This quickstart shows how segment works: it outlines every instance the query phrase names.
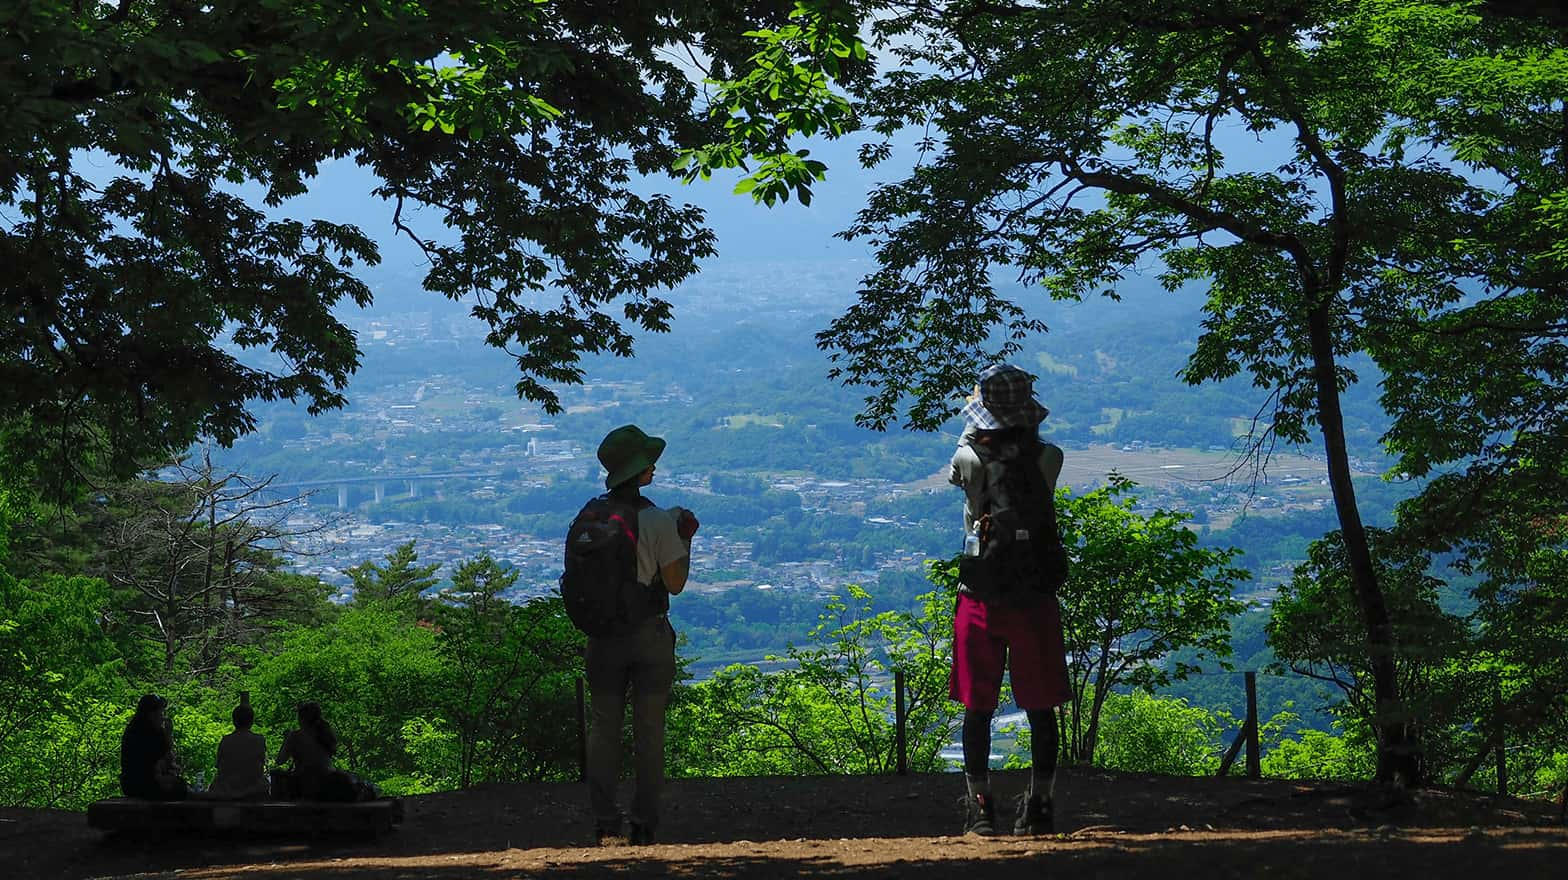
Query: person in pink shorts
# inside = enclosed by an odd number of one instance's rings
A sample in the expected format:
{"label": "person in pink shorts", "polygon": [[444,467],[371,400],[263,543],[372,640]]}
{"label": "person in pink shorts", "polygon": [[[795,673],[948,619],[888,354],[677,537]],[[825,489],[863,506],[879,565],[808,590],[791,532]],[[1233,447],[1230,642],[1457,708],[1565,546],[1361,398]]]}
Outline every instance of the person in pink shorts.
{"label": "person in pink shorts", "polygon": [[[1013,550],[1015,561],[1001,568],[962,567],[955,621],[950,697],[965,706],[962,733],[966,795],[965,833],[996,834],[996,813],[989,777],[991,726],[1005,669],[1010,669],[1014,700],[1027,715],[1032,737],[1032,770],[1029,790],[1020,798],[1013,832],[1024,835],[1051,833],[1054,828],[1054,780],[1059,737],[1052,710],[1071,698],[1056,588],[1065,576],[1065,555],[1056,526],[1053,497],[1064,456],[1059,447],[1040,441],[1037,430],[1049,411],[1033,397],[1033,376],[1012,366],[998,364],[981,372],[975,393],[963,409],[967,427],[951,462],[950,481],[965,490],[965,564]],[[1051,553],[1022,550],[1033,543]]]}

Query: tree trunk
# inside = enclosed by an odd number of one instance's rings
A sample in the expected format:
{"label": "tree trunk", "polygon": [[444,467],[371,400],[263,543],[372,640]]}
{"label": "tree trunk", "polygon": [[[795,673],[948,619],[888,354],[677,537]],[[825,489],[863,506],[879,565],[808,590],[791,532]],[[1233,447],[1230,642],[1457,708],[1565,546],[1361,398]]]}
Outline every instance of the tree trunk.
{"label": "tree trunk", "polygon": [[1421,781],[1419,747],[1411,735],[1409,721],[1401,703],[1394,659],[1395,643],[1390,615],[1374,569],[1365,530],[1357,507],[1346,446],[1333,347],[1328,298],[1320,298],[1307,317],[1319,416],[1327,459],[1330,484],[1348,564],[1351,583],[1366,626],[1368,653],[1372,672],[1376,707],[1374,723],[1379,745],[1377,773],[1378,781],[1417,786]]}
{"label": "tree trunk", "polygon": [[171,601],[165,608],[168,617],[163,634],[164,662],[164,671],[167,676],[172,676],[175,666],[175,662],[178,652],[178,644],[177,635],[173,623],[175,610]]}
{"label": "tree trunk", "polygon": [[1059,763],[1068,763],[1072,758],[1070,751],[1071,745],[1071,740],[1068,728],[1068,713],[1064,711],[1055,713],[1055,722],[1058,726],[1059,735],[1058,739],[1057,758]]}
{"label": "tree trunk", "polygon": [[213,487],[210,454],[204,451],[201,491],[206,509],[207,528],[202,540],[205,544],[202,587],[202,614],[201,627],[206,634],[201,651],[201,665],[203,669],[214,670],[218,667],[217,655],[221,652],[221,631],[217,645],[212,637],[214,628],[212,607],[215,565],[216,519],[216,492]]}
{"label": "tree trunk", "polygon": [[1060,741],[1063,763],[1076,763],[1078,751],[1079,713],[1079,701],[1082,688],[1074,678],[1068,704],[1064,708],[1064,718]]}
{"label": "tree trunk", "polygon": [[235,559],[237,550],[232,538],[225,541],[225,545],[222,581],[229,589],[229,638],[232,644],[241,644],[242,610],[235,569]]}
{"label": "tree trunk", "polygon": [[[165,619],[161,621],[163,632],[164,664],[166,676],[172,676],[179,647],[179,639],[177,630],[179,593],[177,575],[170,574],[164,605]],[[175,571],[175,567],[171,562],[171,571]]]}
{"label": "tree trunk", "polygon": [[1090,715],[1083,742],[1080,759],[1083,763],[1092,765],[1094,752],[1097,744],[1098,728],[1104,703],[1109,689],[1107,674],[1111,644],[1110,640],[1104,640],[1100,646],[1100,656],[1097,662],[1098,668],[1090,710]]}

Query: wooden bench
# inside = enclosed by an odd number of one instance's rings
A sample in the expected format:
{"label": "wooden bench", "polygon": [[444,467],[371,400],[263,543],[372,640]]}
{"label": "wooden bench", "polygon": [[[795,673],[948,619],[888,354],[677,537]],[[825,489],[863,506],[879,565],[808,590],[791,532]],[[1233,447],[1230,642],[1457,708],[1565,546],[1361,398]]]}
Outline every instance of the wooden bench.
{"label": "wooden bench", "polygon": [[352,803],[337,803],[308,801],[280,802],[194,800],[163,802],[124,798],[99,800],[89,805],[87,815],[89,826],[104,831],[154,832],[192,832],[233,831],[263,834],[298,834],[321,833],[376,834],[387,831],[403,819],[403,807],[400,799],[390,798]]}

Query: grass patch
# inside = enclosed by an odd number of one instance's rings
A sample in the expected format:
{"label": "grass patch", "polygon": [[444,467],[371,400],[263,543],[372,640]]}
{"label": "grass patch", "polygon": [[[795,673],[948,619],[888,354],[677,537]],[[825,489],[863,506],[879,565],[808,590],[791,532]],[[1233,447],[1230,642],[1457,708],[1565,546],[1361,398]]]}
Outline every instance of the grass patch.
{"label": "grass patch", "polygon": [[[1238,438],[1247,436],[1253,429],[1253,420],[1249,418],[1236,418],[1234,417],[1230,419],[1232,436]],[[1256,427],[1260,433],[1268,428],[1268,424],[1259,422]]]}
{"label": "grass patch", "polygon": [[1041,352],[1036,358],[1038,367],[1043,375],[1049,375],[1077,377],[1078,373],[1077,367],[1059,362],[1049,354]]}
{"label": "grass patch", "polygon": [[1091,427],[1091,432],[1099,436],[1105,436],[1115,429],[1125,415],[1125,410],[1121,408],[1101,408],[1101,414],[1103,421]]}

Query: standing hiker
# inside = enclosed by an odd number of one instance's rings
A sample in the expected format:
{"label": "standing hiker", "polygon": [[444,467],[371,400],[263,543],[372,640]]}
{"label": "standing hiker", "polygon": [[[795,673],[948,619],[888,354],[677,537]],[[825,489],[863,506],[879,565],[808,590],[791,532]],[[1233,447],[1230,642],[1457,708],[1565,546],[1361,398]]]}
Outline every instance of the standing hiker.
{"label": "standing hiker", "polygon": [[996,365],[981,372],[975,392],[963,409],[967,428],[951,461],[950,481],[965,490],[965,544],[955,618],[950,697],[965,706],[962,733],[966,795],[965,833],[994,835],[996,816],[989,776],[991,724],[998,702],[1004,667],[1010,668],[1015,703],[1026,712],[1032,737],[1033,768],[1029,788],[1019,801],[1014,834],[1045,834],[1054,830],[1054,780],[1059,736],[1052,710],[1070,699],[1057,590],[1066,578],[1066,557],[1056,522],[1053,494],[1064,456],[1059,448],[1038,439],[1038,427],[1049,411],[1033,397],[1033,377],[1014,366]]}
{"label": "standing hiker", "polygon": [[586,676],[592,699],[587,772],[597,840],[622,837],[623,818],[616,797],[622,751],[621,732],[628,691],[632,697],[635,793],[631,806],[628,841],[637,845],[652,843],[658,826],[660,794],[663,781],[666,706],[676,671],[674,631],[668,619],[669,597],[682,592],[688,577],[691,539],[698,527],[696,516],[680,508],[660,509],[640,493],[653,480],[656,462],[667,444],[662,438],[651,437],[632,424],[610,431],[598,448],[598,458],[607,471],[607,493],[588,502],[569,528],[561,590],[571,621],[589,637],[586,652]]}

